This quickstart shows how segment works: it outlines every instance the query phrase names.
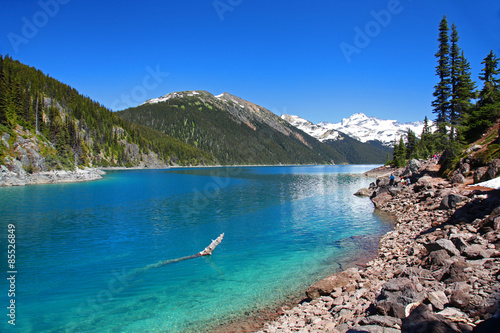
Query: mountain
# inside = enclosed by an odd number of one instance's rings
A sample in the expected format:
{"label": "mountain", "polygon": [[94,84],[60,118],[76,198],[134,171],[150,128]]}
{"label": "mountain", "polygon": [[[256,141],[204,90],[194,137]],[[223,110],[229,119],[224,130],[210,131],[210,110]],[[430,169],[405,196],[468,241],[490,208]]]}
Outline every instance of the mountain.
{"label": "mountain", "polygon": [[184,91],[170,93],[164,96],[146,101],[142,105],[117,112],[122,119],[146,126],[173,137],[213,155],[220,164],[227,165],[234,164],[238,165],[287,164],[317,164],[346,163],[347,159],[333,148],[320,142],[314,138],[293,126],[265,108],[228,93],[216,96],[206,91]]}
{"label": "mountain", "polygon": [[282,115],[281,118],[314,137],[320,141],[330,146],[345,156],[350,164],[383,164],[387,161],[387,157],[392,155],[392,148],[384,145],[378,141],[372,141],[362,142],[339,131],[332,129],[327,129],[319,125],[316,125],[311,122],[297,116]]}
{"label": "mountain", "polygon": [[340,123],[335,123],[323,122],[315,124],[296,116],[286,115],[280,117],[300,129],[321,141],[334,140],[339,140],[341,136],[339,132],[343,133],[351,137],[364,143],[372,141],[380,141],[384,146],[393,147],[394,142],[402,136],[410,129],[419,137],[422,132],[424,125],[424,121],[404,123],[400,123],[395,120],[384,120],[373,117],[369,117],[362,113],[357,113],[348,118],[344,118]]}
{"label": "mountain", "polygon": [[195,165],[215,163],[213,156],[179,140],[143,126],[126,121],[102,105],[79,93],[73,88],[45,74],[39,70],[21,63],[9,57],[0,56],[0,171],[12,172],[22,177],[28,173],[41,172],[53,170],[71,170],[87,167],[164,167],[170,165]]}

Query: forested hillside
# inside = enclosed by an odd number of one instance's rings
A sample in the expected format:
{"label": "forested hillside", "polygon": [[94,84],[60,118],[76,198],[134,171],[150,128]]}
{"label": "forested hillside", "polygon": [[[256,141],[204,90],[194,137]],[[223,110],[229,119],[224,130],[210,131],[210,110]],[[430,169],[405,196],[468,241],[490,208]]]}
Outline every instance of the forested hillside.
{"label": "forested hillside", "polygon": [[80,94],[74,89],[32,67],[23,64],[9,57],[0,55],[0,137],[0,165],[13,164],[16,159],[22,162],[23,168],[30,172],[57,169],[72,169],[85,166],[152,166],[176,164],[186,165],[211,164],[215,162],[211,155],[185,143],[146,127],[131,123],[119,117],[100,104]]}
{"label": "forested hillside", "polygon": [[171,93],[153,101],[149,101],[137,107],[118,112],[119,116],[129,121],[150,127],[210,153],[222,164],[317,164],[346,163],[347,159],[334,149],[320,142],[292,126],[264,108],[226,93],[216,97],[205,91]]}
{"label": "forested hillside", "polygon": [[341,133],[342,139],[324,141],[324,143],[332,147],[347,158],[349,164],[383,164],[392,158],[392,148],[385,146],[379,141],[371,141],[364,143],[354,139],[347,135]]}

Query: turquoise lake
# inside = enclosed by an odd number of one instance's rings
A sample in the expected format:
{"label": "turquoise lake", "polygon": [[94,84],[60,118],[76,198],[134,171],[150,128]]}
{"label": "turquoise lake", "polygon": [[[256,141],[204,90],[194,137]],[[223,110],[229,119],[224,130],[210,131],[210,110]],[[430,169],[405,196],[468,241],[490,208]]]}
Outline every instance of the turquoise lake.
{"label": "turquoise lake", "polygon": [[[393,225],[373,214],[373,206],[369,199],[356,197],[354,193],[375,180],[358,175],[375,166],[306,166],[205,168],[108,171],[103,180],[81,183],[42,185],[0,189],[1,280],[0,285],[0,332],[207,332],[229,319],[243,317],[257,310],[277,306],[304,291],[310,284],[338,270],[340,266],[363,251],[364,239],[374,239],[390,230]],[[16,325],[14,329],[8,322],[7,243],[8,224],[15,224],[16,246]],[[133,274],[134,270],[165,260],[192,255],[202,250],[221,233],[225,233],[224,239],[211,256],[191,259]]]}

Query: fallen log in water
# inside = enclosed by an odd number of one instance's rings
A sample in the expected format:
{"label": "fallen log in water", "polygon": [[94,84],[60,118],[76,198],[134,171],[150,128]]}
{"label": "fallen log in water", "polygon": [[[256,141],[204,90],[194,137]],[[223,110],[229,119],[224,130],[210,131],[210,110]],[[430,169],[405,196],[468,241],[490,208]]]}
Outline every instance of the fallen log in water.
{"label": "fallen log in water", "polygon": [[214,240],[212,240],[211,244],[207,246],[204,250],[196,254],[189,256],[161,261],[155,264],[151,264],[139,269],[135,270],[128,275],[133,275],[149,270],[153,268],[157,268],[165,265],[175,263],[186,260],[191,259],[197,258],[203,256],[211,255],[214,250],[221,242],[224,236],[224,232]]}

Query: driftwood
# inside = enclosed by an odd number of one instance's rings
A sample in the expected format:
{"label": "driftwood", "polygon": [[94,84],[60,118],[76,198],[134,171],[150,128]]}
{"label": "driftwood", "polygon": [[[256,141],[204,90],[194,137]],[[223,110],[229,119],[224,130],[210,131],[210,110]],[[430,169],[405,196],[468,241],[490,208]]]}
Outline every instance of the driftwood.
{"label": "driftwood", "polygon": [[153,268],[157,268],[165,265],[175,263],[189,259],[197,258],[203,256],[211,255],[214,250],[221,242],[224,236],[224,232],[221,235],[214,240],[212,240],[211,244],[207,246],[204,250],[196,254],[189,256],[179,258],[175,259],[170,259],[163,261],[161,261],[155,264],[151,264],[139,269],[138,268],[128,275],[133,275],[149,270]]}
{"label": "driftwood", "polygon": [[221,235],[214,240],[212,240],[211,244],[208,246],[202,251],[198,253],[201,256],[211,255],[214,250],[221,242],[224,236],[224,233],[221,234]]}

